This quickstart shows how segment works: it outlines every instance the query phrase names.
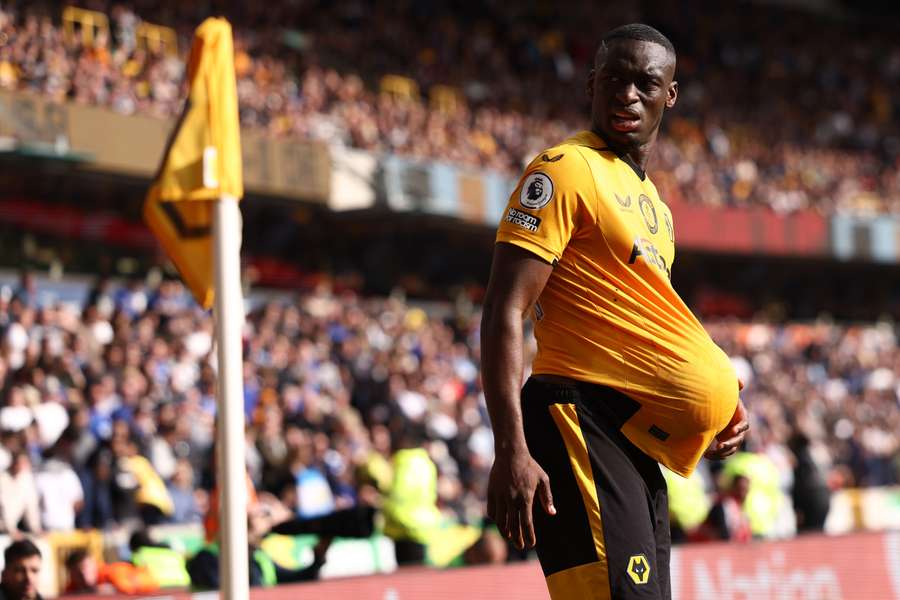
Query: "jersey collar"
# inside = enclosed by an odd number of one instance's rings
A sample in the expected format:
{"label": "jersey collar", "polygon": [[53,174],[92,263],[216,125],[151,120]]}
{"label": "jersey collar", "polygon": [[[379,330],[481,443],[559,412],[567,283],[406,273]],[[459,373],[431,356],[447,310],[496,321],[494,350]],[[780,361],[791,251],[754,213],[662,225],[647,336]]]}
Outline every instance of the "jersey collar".
{"label": "jersey collar", "polygon": [[629,156],[620,154],[610,148],[603,138],[594,132],[589,130],[584,130],[571,137],[568,141],[577,145],[589,147],[598,151],[613,152],[617,157],[628,165],[643,182],[646,178],[646,172],[635,162]]}

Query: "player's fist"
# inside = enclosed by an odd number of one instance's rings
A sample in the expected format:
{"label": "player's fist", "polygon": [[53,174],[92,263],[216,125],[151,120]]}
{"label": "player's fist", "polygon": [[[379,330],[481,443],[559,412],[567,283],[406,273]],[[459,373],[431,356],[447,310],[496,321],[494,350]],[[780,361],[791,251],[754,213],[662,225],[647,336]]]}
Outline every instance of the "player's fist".
{"label": "player's fist", "polygon": [[712,442],[704,455],[706,458],[714,460],[721,460],[734,454],[738,449],[744,440],[749,429],[749,415],[747,409],[739,398],[733,417],[725,428],[718,434]]}
{"label": "player's fist", "polygon": [[[740,430],[746,432],[749,428],[749,415],[747,410],[742,401],[739,399],[734,413],[728,425],[716,436],[716,441],[725,442]],[[742,424],[743,428],[741,429]]]}

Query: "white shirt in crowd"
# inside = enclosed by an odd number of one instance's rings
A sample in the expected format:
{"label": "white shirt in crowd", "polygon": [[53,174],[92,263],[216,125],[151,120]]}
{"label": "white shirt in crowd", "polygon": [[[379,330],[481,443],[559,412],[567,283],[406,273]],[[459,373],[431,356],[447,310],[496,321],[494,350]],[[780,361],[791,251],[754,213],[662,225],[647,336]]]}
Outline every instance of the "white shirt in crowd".
{"label": "white shirt in crowd", "polygon": [[0,473],[0,527],[7,533],[17,531],[19,522],[24,518],[25,523],[33,533],[41,530],[39,507],[39,498],[33,474],[30,470],[23,470],[14,475],[7,471]]}
{"label": "white shirt in crowd", "polygon": [[50,459],[45,461],[41,469],[35,476],[35,481],[41,501],[41,509],[42,519],[45,529],[57,531],[68,531],[75,529],[75,520],[78,507],[83,500],[83,490],[79,479],[73,469],[66,463],[57,459]]}

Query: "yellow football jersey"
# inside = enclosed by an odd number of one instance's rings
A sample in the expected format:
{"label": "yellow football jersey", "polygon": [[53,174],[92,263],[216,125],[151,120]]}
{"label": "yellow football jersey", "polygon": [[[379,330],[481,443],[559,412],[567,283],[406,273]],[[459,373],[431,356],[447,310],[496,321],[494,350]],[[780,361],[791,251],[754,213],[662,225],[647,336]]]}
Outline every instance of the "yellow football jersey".
{"label": "yellow football jersey", "polygon": [[611,151],[597,134],[583,132],[544,152],[531,162],[509,200],[496,240],[517,245],[556,265],[534,308],[535,334],[539,346],[532,373],[560,375],[613,388],[638,401],[641,409],[623,425],[622,432],[644,452],[680,475],[689,476],[714,436],[728,424],[738,401],[738,380],[727,356],[713,341],[670,284],[675,234],[671,215],[652,182]]}

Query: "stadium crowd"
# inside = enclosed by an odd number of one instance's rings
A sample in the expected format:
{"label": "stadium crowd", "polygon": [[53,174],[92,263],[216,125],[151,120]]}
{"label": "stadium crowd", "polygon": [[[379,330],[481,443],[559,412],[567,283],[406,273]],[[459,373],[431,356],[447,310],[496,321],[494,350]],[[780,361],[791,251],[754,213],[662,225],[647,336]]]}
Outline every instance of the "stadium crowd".
{"label": "stadium crowd", "polygon": [[[595,30],[643,17],[636,7],[586,4],[552,15],[540,3],[346,2],[280,2],[276,7],[251,3],[144,0],[122,3],[93,0],[82,5],[111,15],[109,32],[98,30],[89,44],[79,35],[66,36],[59,22],[59,7],[6,0],[0,4],[0,89],[28,90],[52,99],[106,105],[119,112],[172,116],[181,108],[182,57],[140,43],[137,28],[142,19],[175,27],[185,50],[192,28],[210,11],[227,14],[236,25],[236,65],[242,122],[277,136],[299,136],[351,147],[516,173],[536,152],[585,126],[584,79],[593,59]],[[880,213],[900,209],[900,133],[897,129],[897,98],[889,92],[900,79],[900,56],[890,24],[855,22],[764,6],[714,7],[700,1],[647,7],[679,49],[680,102],[668,124],[651,169],[665,198],[718,205],[763,205],[784,212],[810,207],[825,212]],[[437,85],[450,85],[457,93],[433,103],[413,89],[391,94],[378,90],[382,75],[409,75],[423,94]],[[767,32],[763,40],[749,32]]]}
{"label": "stadium crowd", "polygon": [[[215,414],[212,317],[198,308],[179,282],[165,281],[153,289],[139,282],[97,285],[82,306],[50,301],[27,276],[17,288],[5,287],[0,295],[0,528],[13,535],[79,527],[105,529],[124,523],[198,522],[209,506]],[[399,298],[367,298],[325,285],[295,298],[261,300],[249,314],[243,337],[248,474],[259,491],[279,500],[299,517],[311,517],[362,504],[379,506],[390,484],[391,455],[401,448],[422,447],[437,467],[436,502],[445,517],[457,523],[481,524],[493,445],[478,376],[478,312],[451,311],[438,317]],[[900,362],[895,327],[888,325],[791,324],[717,321],[710,324],[712,335],[727,350],[746,386],[743,396],[754,417],[748,449],[769,462],[785,495],[811,479],[794,479],[802,462],[832,488],[897,484],[899,480]]]}

